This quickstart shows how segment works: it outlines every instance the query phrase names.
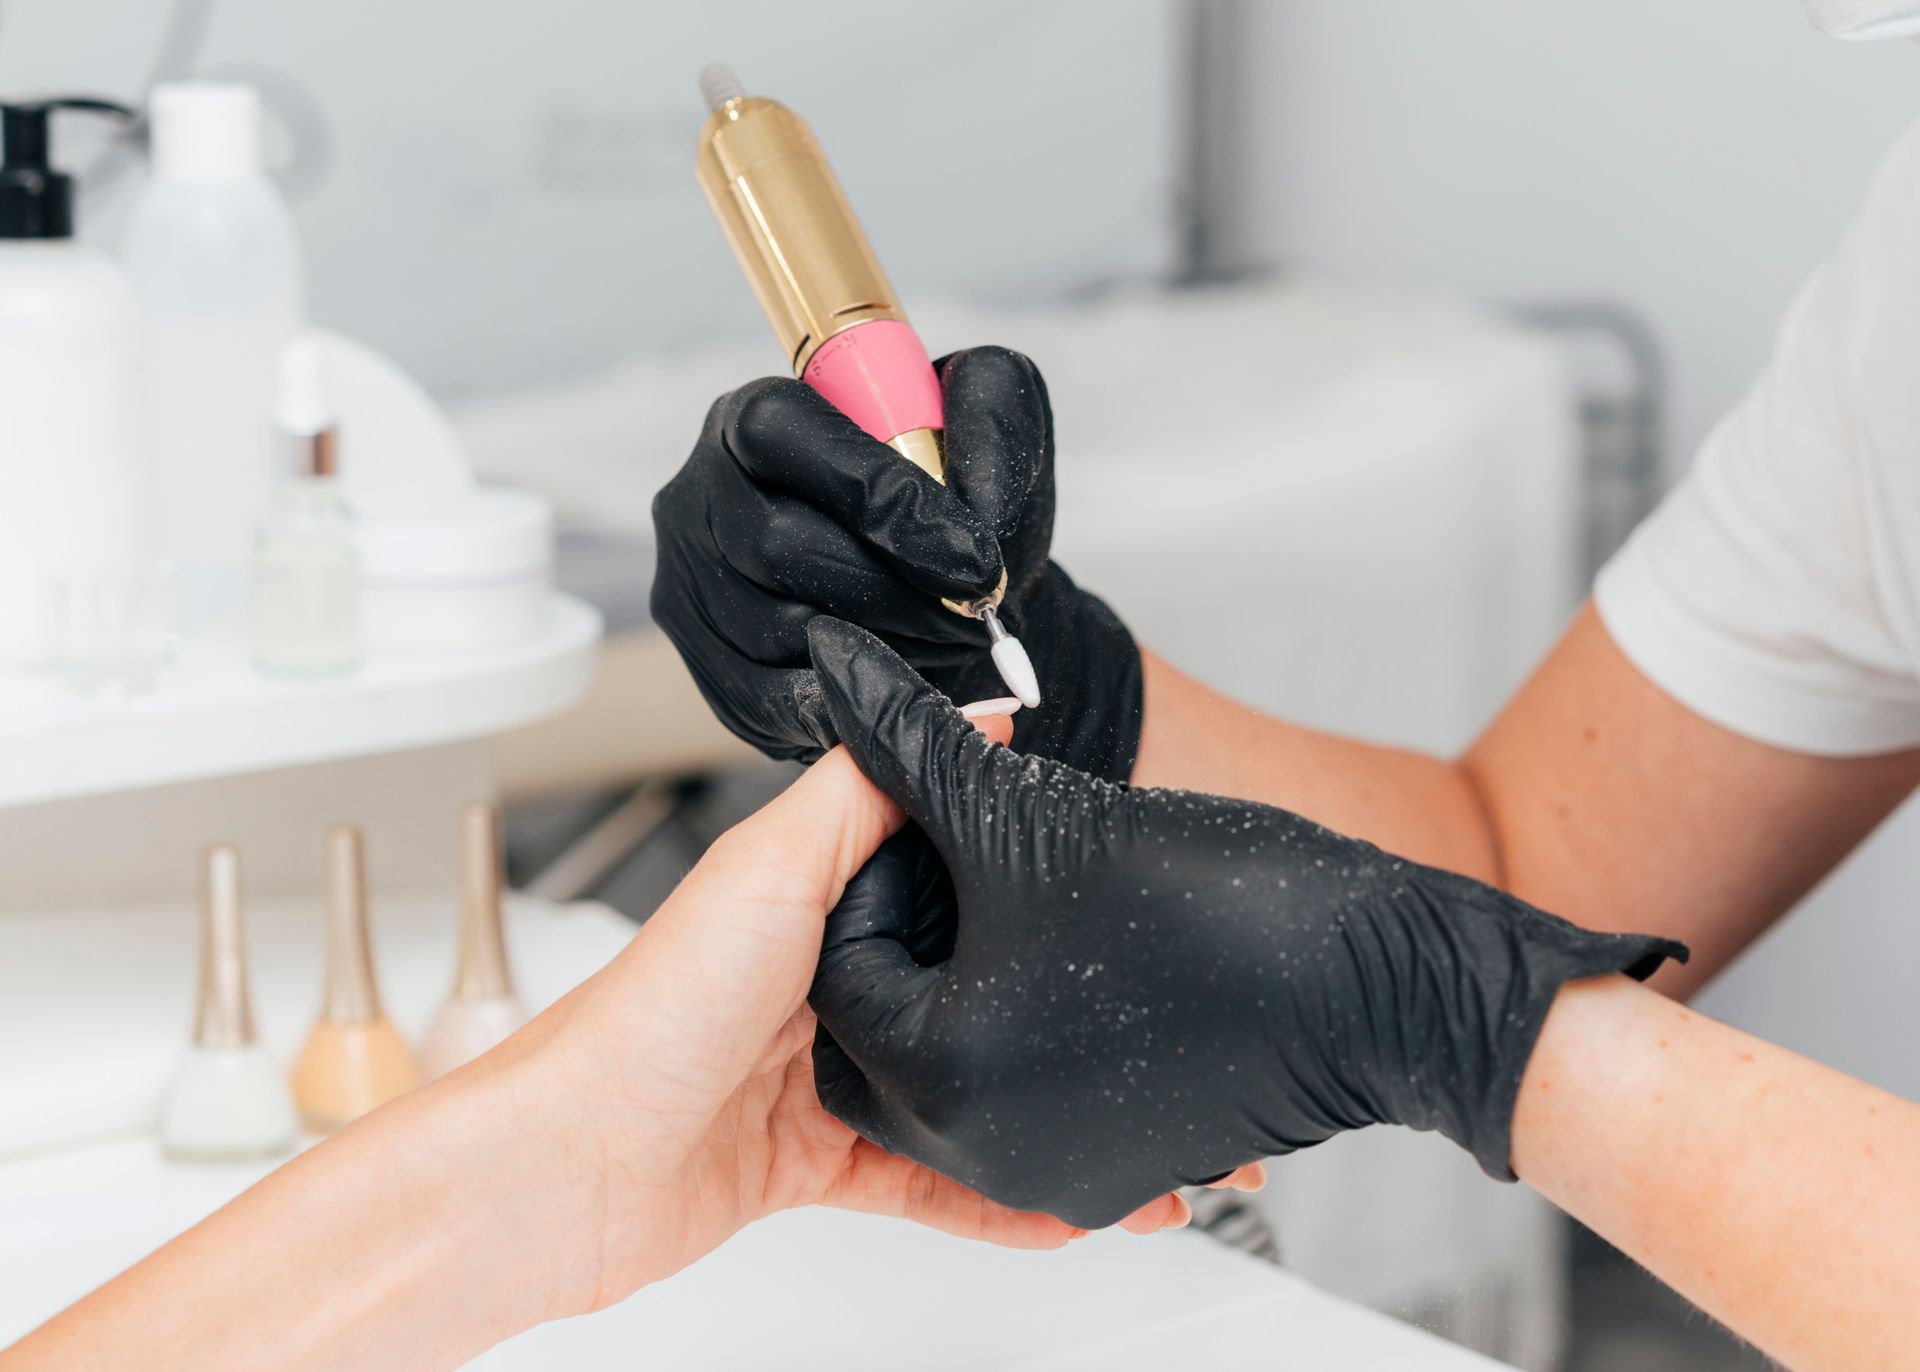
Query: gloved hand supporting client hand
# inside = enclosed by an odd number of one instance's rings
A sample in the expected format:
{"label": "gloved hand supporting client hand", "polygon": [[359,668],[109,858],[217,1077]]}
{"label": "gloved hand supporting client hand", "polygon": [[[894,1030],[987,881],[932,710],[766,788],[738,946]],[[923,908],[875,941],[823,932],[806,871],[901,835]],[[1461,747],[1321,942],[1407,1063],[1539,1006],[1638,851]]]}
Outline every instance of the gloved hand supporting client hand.
{"label": "gloved hand supporting client hand", "polygon": [[1491,1175],[1510,1180],[1509,1138],[1516,1091],[1539,1028],[1563,982],[1622,970],[1642,979],[1685,947],[1662,938],[1589,933],[1473,880],[1406,862],[1273,807],[1176,791],[1131,789],[989,742],[882,642],[862,630],[822,616],[808,626],[812,657],[834,729],[867,774],[913,821],[853,879],[829,921],[811,1000],[819,1019],[814,1071],[822,1104],[864,1136],[1017,1209],[1045,1211],[1083,1228],[1109,1225],[1157,1195],[1374,1123],[1437,1130],[1471,1152]]}

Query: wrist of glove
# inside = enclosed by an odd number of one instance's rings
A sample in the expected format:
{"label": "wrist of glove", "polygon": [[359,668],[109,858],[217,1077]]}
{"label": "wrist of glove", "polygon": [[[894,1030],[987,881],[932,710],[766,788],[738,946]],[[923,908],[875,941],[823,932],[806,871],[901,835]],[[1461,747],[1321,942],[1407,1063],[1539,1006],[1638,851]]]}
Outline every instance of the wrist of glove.
{"label": "wrist of glove", "polygon": [[1138,749],[1142,668],[1132,637],[1106,604],[1080,590],[1049,556],[1054,507],[1052,414],[1044,382],[1029,359],[1004,349],[981,347],[938,363],[946,418],[947,484],[942,485],[861,430],[798,380],[756,380],[715,402],[689,461],[653,502],[657,555],[652,614],[679,650],[705,699],[728,728],[773,757],[811,761],[836,741],[809,660],[805,625],[818,613],[855,621],[880,636],[936,686],[960,701],[1004,694],[983,624],[943,608],[941,599],[971,600],[1008,581],[1001,618],[1034,657],[1043,703],[1016,720],[1017,746],[1111,779],[1125,780]]}
{"label": "wrist of glove", "polygon": [[860,1133],[1006,1203],[1090,1227],[1111,1223],[1159,1194],[1374,1123],[1439,1130],[1504,1179],[1517,1084],[1554,996],[1565,981],[1617,971],[1643,977],[1685,948],[1664,939],[1586,932],[1477,882],[1405,862],[1272,807],[1181,792],[1131,789],[991,744],[881,642],[851,626],[822,618],[810,634],[825,709],[858,763],[913,821],[853,880],[829,921],[811,1001],[820,1020],[814,1071],[823,1104]]}
{"label": "wrist of glove", "polygon": [[1567,982],[1617,972],[1643,981],[1668,959],[1686,960],[1685,945],[1653,936],[1599,933],[1581,928],[1474,880],[1391,858],[1368,845],[1322,831],[1356,867],[1366,865],[1376,886],[1355,930],[1335,915],[1334,926],[1345,953],[1325,985],[1337,991],[1340,1006],[1288,1007],[1280,1018],[1297,1038],[1313,1024],[1346,1023],[1341,1047],[1351,1056],[1332,1058],[1335,1072],[1358,1083],[1356,1093],[1364,1103],[1360,1121],[1436,1131],[1471,1153],[1484,1171],[1500,1181],[1515,1181],[1509,1159],[1513,1113],[1522,1076],[1554,998]]}

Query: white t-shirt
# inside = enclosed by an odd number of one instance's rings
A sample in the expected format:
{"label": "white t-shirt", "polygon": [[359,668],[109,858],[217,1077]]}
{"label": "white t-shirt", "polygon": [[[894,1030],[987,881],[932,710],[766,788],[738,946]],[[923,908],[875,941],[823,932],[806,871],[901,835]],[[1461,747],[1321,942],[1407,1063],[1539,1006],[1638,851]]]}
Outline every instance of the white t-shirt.
{"label": "white t-shirt", "polygon": [[1595,584],[1596,607],[1611,636],[1639,670],[1694,712],[1736,732],[1782,748],[1822,755],[1865,755],[1920,743],[1920,124],[1893,147],[1836,253],[1803,287],[1783,321],[1770,363],[1746,397],[1710,434],[1689,474],[1604,569]]}

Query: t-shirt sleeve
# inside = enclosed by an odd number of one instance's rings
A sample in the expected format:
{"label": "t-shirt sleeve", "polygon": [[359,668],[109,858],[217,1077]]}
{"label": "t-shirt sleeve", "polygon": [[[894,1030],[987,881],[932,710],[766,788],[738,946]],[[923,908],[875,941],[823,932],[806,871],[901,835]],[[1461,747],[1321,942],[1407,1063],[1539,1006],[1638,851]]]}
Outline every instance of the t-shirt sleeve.
{"label": "t-shirt sleeve", "polygon": [[1772,358],[1750,392],[1708,437],[1687,476],[1602,571],[1595,586],[1596,609],[1612,638],[1641,672],[1695,713],[1735,732],[1778,747],[1819,755],[1859,755],[1920,743],[1920,654],[1914,605],[1920,558],[1920,505],[1906,509],[1907,498],[1920,494],[1920,128],[1919,124],[1894,147],[1837,252],[1802,288],[1780,328]]}

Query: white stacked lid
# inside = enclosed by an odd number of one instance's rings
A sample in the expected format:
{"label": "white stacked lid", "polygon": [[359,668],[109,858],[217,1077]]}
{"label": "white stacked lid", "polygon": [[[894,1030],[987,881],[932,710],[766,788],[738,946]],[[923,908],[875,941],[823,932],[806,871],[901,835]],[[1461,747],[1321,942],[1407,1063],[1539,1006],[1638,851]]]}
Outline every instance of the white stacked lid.
{"label": "white stacked lid", "polygon": [[412,519],[390,517],[365,523],[362,528],[362,577],[369,590],[402,587],[477,587],[550,574],[553,554],[553,512],[550,503],[533,493],[512,488],[477,486],[455,503],[427,517]]}

